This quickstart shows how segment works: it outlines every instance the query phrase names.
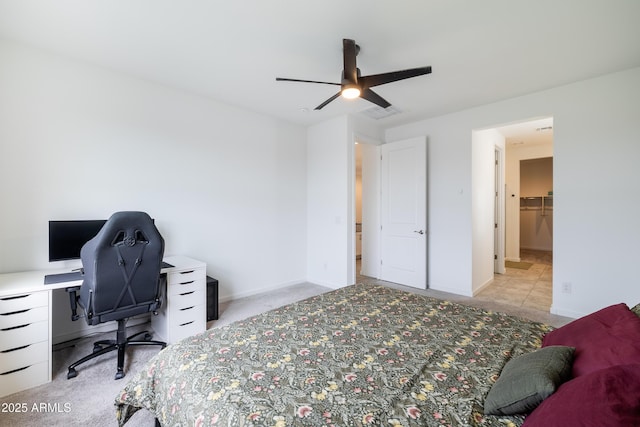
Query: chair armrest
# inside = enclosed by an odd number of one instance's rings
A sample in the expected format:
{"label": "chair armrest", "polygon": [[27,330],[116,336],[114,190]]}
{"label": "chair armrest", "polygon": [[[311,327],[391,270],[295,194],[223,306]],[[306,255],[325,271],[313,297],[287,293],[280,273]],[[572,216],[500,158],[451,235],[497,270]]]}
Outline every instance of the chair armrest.
{"label": "chair armrest", "polygon": [[72,312],[71,319],[73,321],[75,321],[79,319],[79,315],[77,313],[77,303],[78,297],[77,293],[80,289],[80,286],[73,286],[75,287],[71,287],[65,288],[65,291],[70,294],[69,295],[71,311]]}

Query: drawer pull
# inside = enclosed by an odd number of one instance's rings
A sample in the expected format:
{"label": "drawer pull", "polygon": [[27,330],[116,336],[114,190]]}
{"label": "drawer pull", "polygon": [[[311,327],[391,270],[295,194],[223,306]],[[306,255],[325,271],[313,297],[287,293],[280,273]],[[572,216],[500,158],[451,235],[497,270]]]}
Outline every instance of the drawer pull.
{"label": "drawer pull", "polygon": [[190,324],[194,322],[195,321],[191,321],[178,325],[181,326],[185,326]]}
{"label": "drawer pull", "polygon": [[6,316],[18,314],[25,313],[29,311],[31,309],[23,309],[25,310],[20,310],[12,312],[2,313],[0,313],[1,316]]}
{"label": "drawer pull", "polygon": [[27,366],[13,370],[2,373],[0,373],[0,375],[7,375],[24,370],[29,368],[32,365],[29,365]]}
{"label": "drawer pull", "polygon": [[187,292],[179,294],[179,295],[184,296],[189,295],[195,293],[195,291],[189,291],[191,292]]}
{"label": "drawer pull", "polygon": [[178,284],[182,285],[187,285],[193,283],[194,283],[193,279],[192,281],[182,282]]}
{"label": "drawer pull", "polygon": [[194,308],[196,306],[190,306],[192,307],[188,307],[179,309],[180,311],[184,311],[189,310]]}
{"label": "drawer pull", "polygon": [[26,297],[30,296],[30,294],[26,294],[26,295],[13,296],[11,297],[1,298],[0,300],[5,301],[13,300],[22,298],[26,298]]}
{"label": "drawer pull", "polygon": [[15,351],[24,349],[31,346],[31,344],[27,344],[27,345],[22,346],[6,350],[0,351],[0,353],[9,353]]}
{"label": "drawer pull", "polygon": [[191,271],[184,271],[178,273],[180,274],[190,274],[194,272],[194,270],[189,270]]}
{"label": "drawer pull", "polygon": [[6,331],[13,330],[26,327],[30,325],[32,323],[28,323],[26,324],[20,325],[7,328],[1,329],[0,330],[1,331]]}

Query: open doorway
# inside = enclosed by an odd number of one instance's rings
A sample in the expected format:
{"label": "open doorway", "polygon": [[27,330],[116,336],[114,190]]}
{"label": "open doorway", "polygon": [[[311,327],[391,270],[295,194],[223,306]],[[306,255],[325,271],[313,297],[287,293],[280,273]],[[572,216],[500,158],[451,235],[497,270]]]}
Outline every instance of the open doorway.
{"label": "open doorway", "polygon": [[361,137],[357,137],[354,146],[354,223],[353,246],[354,250],[353,257],[354,272],[353,283],[358,282],[362,276],[375,278],[379,278],[379,204],[380,142]]}
{"label": "open doorway", "polygon": [[549,157],[537,158],[520,160],[520,260],[524,261],[524,251],[543,253],[545,258],[552,259],[553,239],[553,158]]}
{"label": "open doorway", "polygon": [[504,253],[505,267],[502,273],[496,269],[493,280],[475,295],[479,298],[549,312],[552,304],[553,285],[552,281],[553,243],[553,117],[547,117],[495,128],[504,138],[505,143],[504,208]]}

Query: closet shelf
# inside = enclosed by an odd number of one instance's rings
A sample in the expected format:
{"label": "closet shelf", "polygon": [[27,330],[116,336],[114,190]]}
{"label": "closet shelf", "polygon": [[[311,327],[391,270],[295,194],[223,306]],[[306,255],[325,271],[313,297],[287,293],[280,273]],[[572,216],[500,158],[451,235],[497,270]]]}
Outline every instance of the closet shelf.
{"label": "closet shelf", "polygon": [[542,216],[546,215],[546,213],[553,210],[553,195],[546,195],[544,196],[532,196],[520,197],[520,210],[523,211],[530,211],[528,210],[541,211]]}

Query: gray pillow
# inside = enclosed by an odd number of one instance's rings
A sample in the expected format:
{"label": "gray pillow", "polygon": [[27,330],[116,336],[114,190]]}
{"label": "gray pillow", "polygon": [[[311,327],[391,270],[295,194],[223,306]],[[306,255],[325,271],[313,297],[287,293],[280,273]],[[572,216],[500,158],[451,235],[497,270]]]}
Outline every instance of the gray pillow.
{"label": "gray pillow", "polygon": [[557,388],[571,377],[574,348],[565,346],[548,346],[530,353],[524,354],[509,361],[504,367],[498,379],[489,392],[484,404],[484,413],[488,415],[509,415],[529,413],[534,409],[546,398],[553,394]]}
{"label": "gray pillow", "polygon": [[631,311],[635,313],[636,315],[640,317],[640,304],[638,304],[631,308]]}

